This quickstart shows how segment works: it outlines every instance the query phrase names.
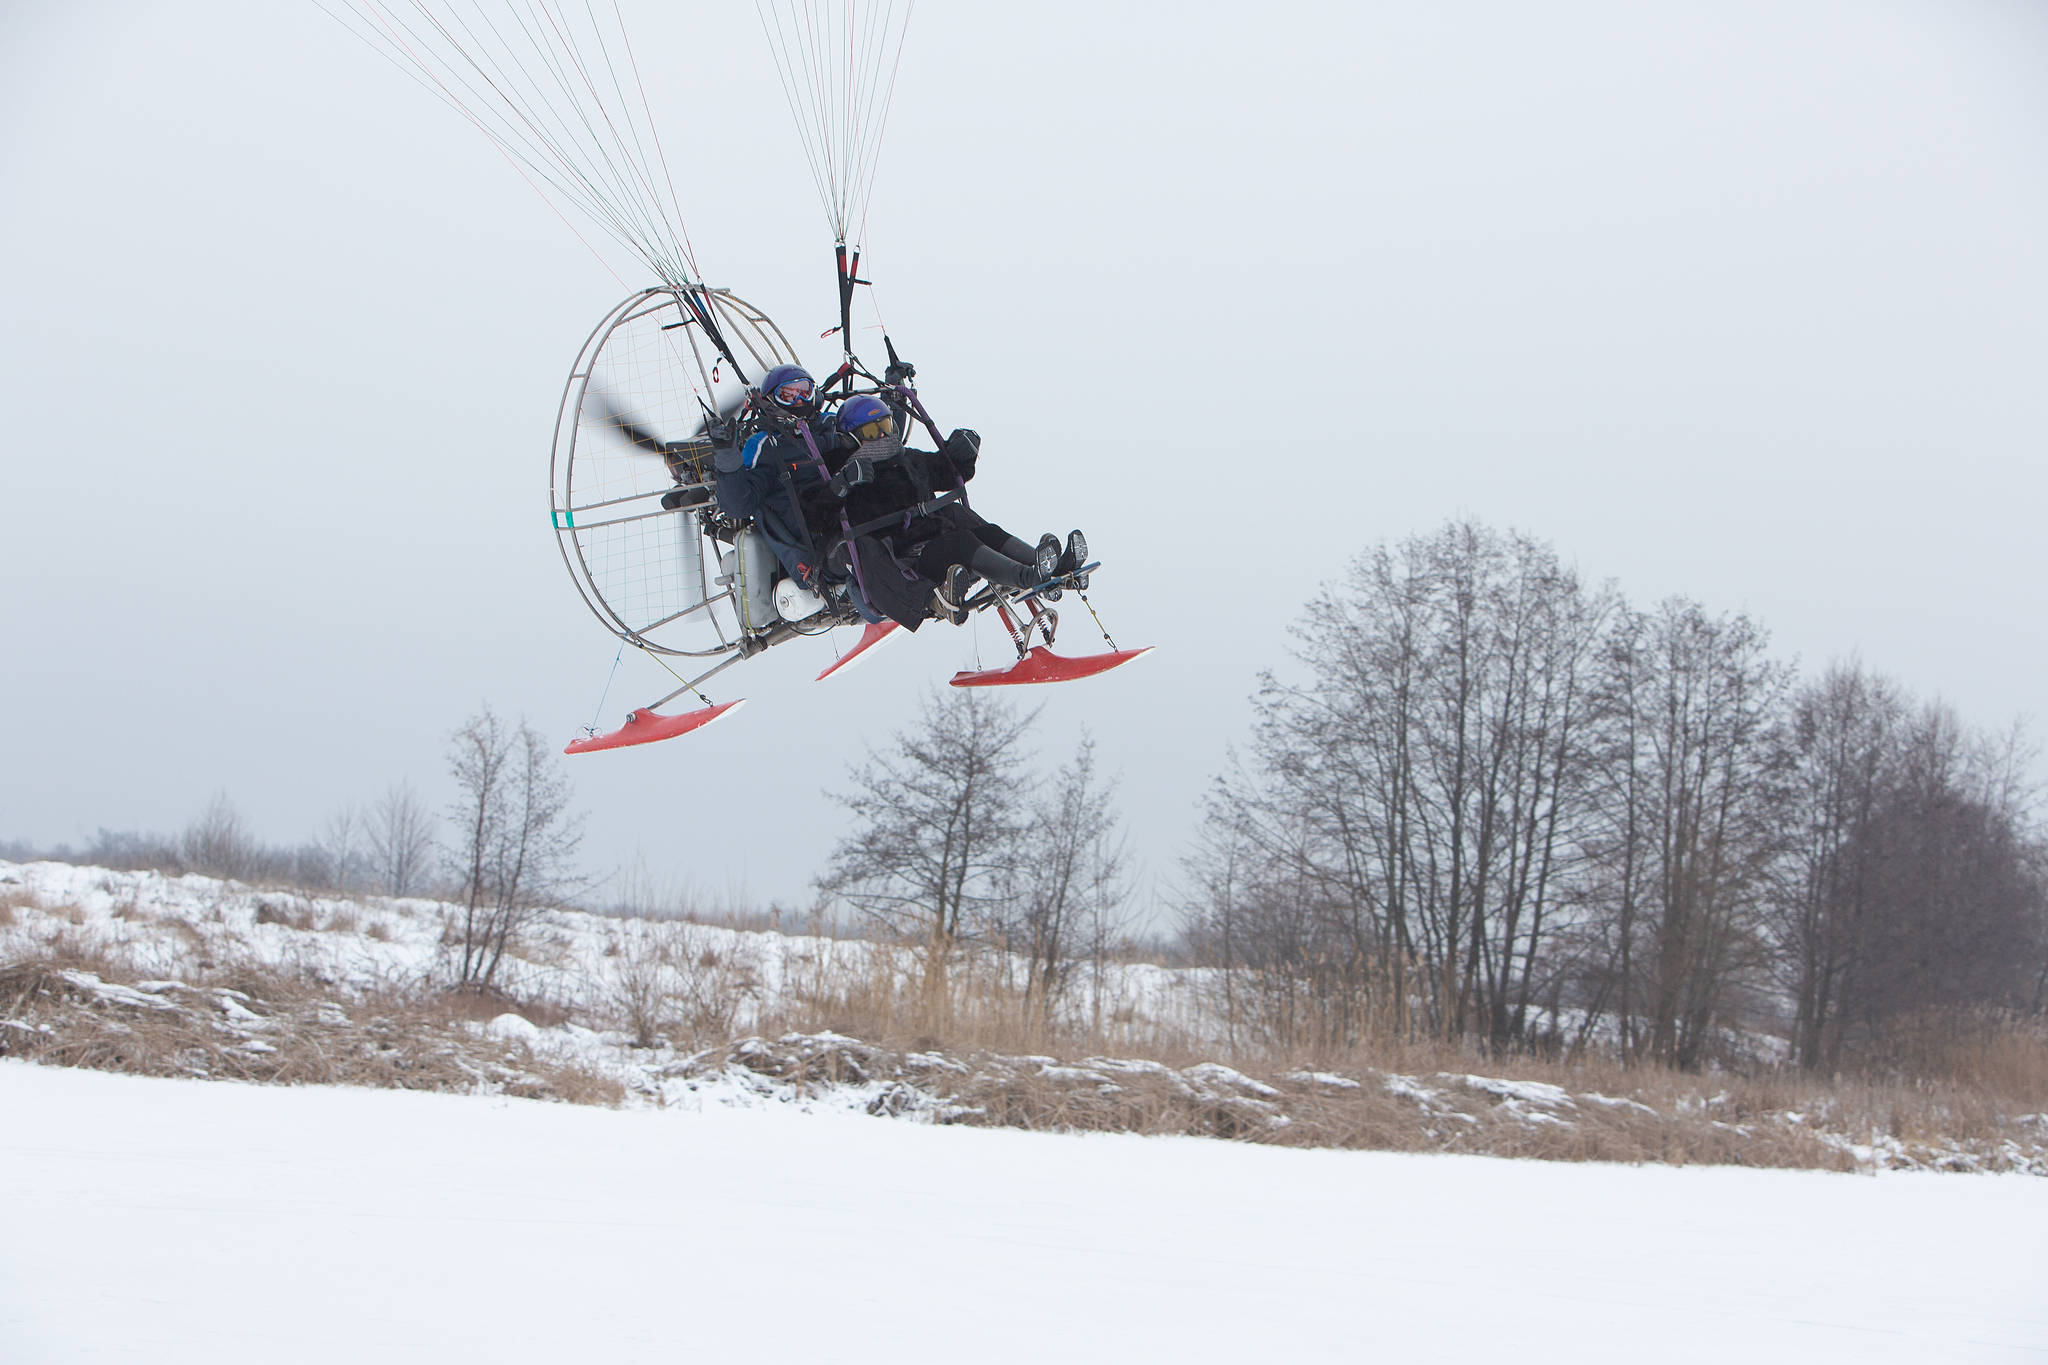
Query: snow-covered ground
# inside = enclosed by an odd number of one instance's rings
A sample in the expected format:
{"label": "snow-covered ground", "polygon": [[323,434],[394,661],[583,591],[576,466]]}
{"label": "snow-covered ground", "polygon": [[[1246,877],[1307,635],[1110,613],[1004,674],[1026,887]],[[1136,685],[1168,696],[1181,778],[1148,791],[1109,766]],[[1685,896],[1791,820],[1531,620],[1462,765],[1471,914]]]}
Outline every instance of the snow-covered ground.
{"label": "snow-covered ground", "polygon": [[[320,897],[259,889],[206,876],[121,871],[51,862],[0,862],[0,895],[22,903],[16,924],[0,916],[0,960],[18,956],[60,931],[90,946],[110,948],[151,975],[179,976],[198,963],[250,961],[361,989],[450,979],[446,926],[457,907],[426,899]],[[871,942],[554,910],[539,915],[504,964],[497,983],[516,998],[554,1003],[578,1013],[616,1010],[630,965],[657,951],[693,971],[685,991],[712,999],[735,1033],[751,1031],[784,1007],[788,994],[825,982],[856,983],[905,976],[916,968],[907,952]],[[1064,1004],[1078,1018],[1120,1016],[1126,1034],[1161,1033],[1199,1039],[1220,1031],[1209,1006],[1211,972],[1107,961],[1099,972],[1082,970]],[[987,954],[985,963],[1022,981],[1023,963],[1001,954]]]}
{"label": "snow-covered ground", "polygon": [[1057,1135],[895,1123],[786,1109],[617,1110],[469,1096],[154,1079],[0,1062],[0,1358],[12,1365],[113,1361],[484,1362],[1236,1361],[1709,1362],[2020,1362],[2048,1355],[2048,1183],[2039,1179],[1611,1166],[1272,1148],[1189,1139]]}
{"label": "snow-covered ground", "polygon": [[[1559,1071],[1556,1083],[1449,1072],[1414,1076],[1355,1065],[1348,1076],[1298,1070],[1252,1078],[1206,1058],[1171,1070],[1156,1055],[1223,1052],[1214,973],[1137,963],[1084,970],[1065,1007],[1093,1028],[1101,1056],[1056,1058],[995,1052],[890,1052],[832,1032],[786,1032],[789,1019],[904,992],[916,967],[908,951],[868,942],[556,911],[541,916],[506,959],[502,983],[540,1026],[513,1012],[487,1021],[384,1017],[390,1001],[436,998],[454,976],[447,928],[456,908],[428,900],[319,898],[200,877],[0,860],[0,976],[21,963],[0,1034],[0,1054],[155,1075],[402,1086],[664,1106],[798,1107],[942,1122],[1213,1135],[1300,1145],[1401,1147],[1565,1158],[2048,1173],[2048,1114],[1963,1115],[1840,1105],[1833,1096],[1735,1096],[1704,1077],[1695,1093],[1606,1095]],[[976,956],[977,989],[1020,985],[1020,964],[993,951]],[[259,1000],[266,973],[285,993]]]}

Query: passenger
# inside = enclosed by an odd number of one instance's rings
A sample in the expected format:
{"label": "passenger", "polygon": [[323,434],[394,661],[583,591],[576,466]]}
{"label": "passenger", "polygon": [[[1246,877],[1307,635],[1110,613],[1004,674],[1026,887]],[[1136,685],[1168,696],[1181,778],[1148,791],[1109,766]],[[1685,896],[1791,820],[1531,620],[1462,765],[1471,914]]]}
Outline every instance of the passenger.
{"label": "passenger", "polygon": [[[913,629],[930,613],[959,624],[968,616],[964,604],[978,578],[1020,592],[1059,578],[1085,589],[1086,539],[1075,530],[1064,547],[1050,533],[1033,547],[958,502],[923,511],[925,505],[973,479],[981,440],[973,430],[955,430],[937,453],[906,448],[901,433],[905,415],[873,395],[856,395],[833,414],[821,407],[812,375],[794,364],[774,367],[763,376],[755,409],[760,425],[749,434],[713,431],[719,509],[736,522],[751,519],[791,578],[814,594],[836,593],[851,579],[865,616],[887,616]],[[899,515],[901,523],[872,529],[843,542],[856,527]],[[1061,595],[1057,585],[1042,592],[1048,601]]]}
{"label": "passenger", "polygon": [[[1064,547],[1048,533],[1035,548],[956,501],[925,512],[920,508],[974,478],[980,442],[977,432],[956,429],[937,453],[903,446],[901,413],[874,395],[856,395],[838,409],[839,453],[825,494],[840,501],[839,528],[842,532],[885,517],[904,513],[903,523],[870,532],[896,562],[932,586],[934,613],[957,624],[966,620],[965,599],[977,577],[1020,592],[1069,575],[1086,563],[1086,539],[1075,530]],[[1073,577],[1075,587],[1086,588],[1085,577]],[[1056,598],[1058,587],[1044,594]]]}

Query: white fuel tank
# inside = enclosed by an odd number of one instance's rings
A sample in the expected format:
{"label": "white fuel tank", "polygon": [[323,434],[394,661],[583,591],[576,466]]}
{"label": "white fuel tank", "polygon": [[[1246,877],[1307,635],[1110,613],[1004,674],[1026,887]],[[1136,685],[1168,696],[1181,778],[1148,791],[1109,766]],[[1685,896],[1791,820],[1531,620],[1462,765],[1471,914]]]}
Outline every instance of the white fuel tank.
{"label": "white fuel tank", "polygon": [[792,622],[804,620],[823,610],[825,604],[820,596],[800,586],[796,581],[785,576],[776,583],[774,593],[774,605],[780,618]]}
{"label": "white fuel tank", "polygon": [[737,533],[734,549],[720,556],[723,575],[731,577],[737,611],[742,628],[750,632],[765,629],[778,619],[774,599],[774,578],[781,568],[764,539],[753,527],[744,527]]}

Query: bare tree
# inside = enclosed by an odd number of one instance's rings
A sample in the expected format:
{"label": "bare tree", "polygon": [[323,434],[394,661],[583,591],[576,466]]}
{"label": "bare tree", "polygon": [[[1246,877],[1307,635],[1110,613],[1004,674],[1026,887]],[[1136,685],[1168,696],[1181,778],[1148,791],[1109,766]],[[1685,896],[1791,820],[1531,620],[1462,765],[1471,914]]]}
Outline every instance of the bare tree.
{"label": "bare tree", "polygon": [[1973,1012],[2025,1010],[2036,1000],[2048,906],[2040,849],[1997,744],[1969,732],[1946,706],[1931,703],[1903,730],[1893,777],[1865,831],[1870,878],[1867,912],[1858,929],[1854,967],[1841,994],[1840,1031],[1882,1054],[1898,1025],[1953,1031]]}
{"label": "bare tree", "polygon": [[424,889],[433,854],[435,835],[435,819],[409,781],[393,783],[376,803],[364,824],[374,884],[384,894],[395,897],[412,895]]}
{"label": "bare tree", "polygon": [[1972,736],[1938,707],[1913,720],[1898,688],[1851,667],[1832,671],[1796,697],[1759,624],[1675,598],[1649,611],[1627,610],[1614,590],[1587,591],[1543,544],[1457,522],[1439,532],[1368,552],[1312,601],[1294,631],[1296,672],[1264,681],[1249,755],[1216,782],[1188,871],[1185,939],[1218,973],[1231,1036],[1297,1050],[1342,1049],[1375,1032],[1478,1038],[1490,1047],[1589,1046],[1612,1026],[1624,1056],[1694,1068],[1760,1020],[1789,1019],[1797,1057],[1816,1067],[1932,1016],[2048,1007],[2048,848],[2036,821],[2024,745]]}
{"label": "bare tree", "polygon": [[1647,1037],[1637,1040],[1658,1061],[1688,1069],[1702,1064],[1744,977],[1762,967],[1762,919],[1783,842],[1788,755],[1781,727],[1790,670],[1765,658],[1764,630],[1744,615],[1710,617],[1695,603],[1673,598],[1651,613],[1626,613],[1611,637],[1605,693],[1609,734],[1626,738],[1610,755],[1604,838],[1597,841],[1618,892],[1598,898],[1621,925],[1609,941],[1615,956],[1610,968],[1622,977],[1625,1031],[1640,1013]]}
{"label": "bare tree", "polygon": [[331,812],[323,823],[315,844],[323,863],[328,885],[346,895],[361,886],[369,869],[368,826],[356,805],[346,804]]}
{"label": "bare tree", "polygon": [[838,797],[855,817],[855,827],[835,850],[819,887],[922,947],[924,1006],[934,1020],[946,1009],[948,969],[961,939],[1001,919],[1013,889],[1013,873],[1032,785],[1024,772],[1024,738],[1036,712],[1020,717],[1009,705],[974,689],[926,699],[918,728],[899,733],[851,773],[853,789]]}
{"label": "bare tree", "polygon": [[1210,805],[1208,841],[1234,870],[1230,950],[1280,996],[1267,1001],[1310,1029],[1300,1043],[1339,1046],[1362,1029],[1426,1027],[1445,1036],[1479,1035],[1497,1047],[1517,1044],[1542,981],[1545,936],[1554,931],[1585,811],[1590,672],[1612,595],[1587,592],[1546,545],[1458,522],[1435,534],[1369,552],[1312,602],[1294,633],[1305,678],[1287,684],[1269,676],[1261,693],[1252,762],[1222,782]]}
{"label": "bare tree", "polygon": [[186,828],[180,840],[182,858],[187,865],[200,872],[223,878],[246,879],[255,874],[262,852],[261,847],[223,790],[215,795],[202,815]]}
{"label": "bare tree", "polygon": [[1793,1055],[1806,1069],[1832,1069],[1840,1063],[1845,1001],[1853,995],[1877,886],[1873,822],[1895,777],[1905,705],[1896,687],[1853,663],[1832,667],[1796,693],[1791,702],[1792,771],[1788,823],[1790,865],[1772,917],[1779,969],[1793,1001]]}
{"label": "bare tree", "polygon": [[581,838],[581,819],[570,813],[571,792],[550,745],[527,725],[508,727],[486,707],[452,736],[447,761],[460,795],[448,812],[463,841],[449,851],[461,901],[458,982],[481,989],[492,986],[507,950],[548,899],[565,891],[572,878],[572,863]]}
{"label": "bare tree", "polygon": [[1061,768],[1031,810],[1022,841],[1029,854],[1020,860],[1008,931],[1012,945],[1022,950],[1027,962],[1026,998],[1036,1027],[1048,1026],[1077,961],[1085,954],[1094,965],[1097,1003],[1104,960],[1121,926],[1119,913],[1129,898],[1124,876],[1125,849],[1116,829],[1115,784],[1097,780],[1093,739],[1084,735],[1071,762]]}

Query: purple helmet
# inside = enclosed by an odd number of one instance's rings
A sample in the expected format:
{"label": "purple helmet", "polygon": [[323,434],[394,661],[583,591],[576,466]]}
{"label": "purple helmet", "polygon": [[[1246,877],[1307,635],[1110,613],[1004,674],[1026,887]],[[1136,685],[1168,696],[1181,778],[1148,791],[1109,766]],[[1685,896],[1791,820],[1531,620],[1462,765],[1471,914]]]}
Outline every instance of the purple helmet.
{"label": "purple helmet", "polygon": [[895,430],[895,415],[887,405],[873,395],[861,395],[848,399],[838,410],[837,418],[840,430],[864,442],[893,435]]}
{"label": "purple helmet", "polygon": [[809,372],[796,364],[786,364],[773,367],[763,377],[758,389],[765,398],[788,411],[807,414],[815,410],[815,381]]}

